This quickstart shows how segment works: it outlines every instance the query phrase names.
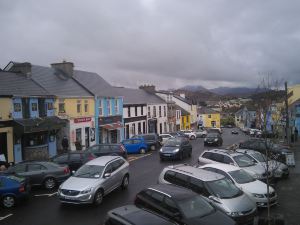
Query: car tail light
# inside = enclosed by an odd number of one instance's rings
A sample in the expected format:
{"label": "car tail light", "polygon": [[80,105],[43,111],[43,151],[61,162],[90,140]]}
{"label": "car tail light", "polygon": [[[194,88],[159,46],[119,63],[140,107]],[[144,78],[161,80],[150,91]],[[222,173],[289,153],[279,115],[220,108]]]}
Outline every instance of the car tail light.
{"label": "car tail light", "polygon": [[88,158],[89,161],[95,159],[94,155],[90,154],[89,153]]}
{"label": "car tail light", "polygon": [[69,174],[70,172],[70,171],[69,167],[65,167],[64,170],[64,174]]}
{"label": "car tail light", "polygon": [[19,192],[25,192],[25,188],[23,184],[19,187]]}

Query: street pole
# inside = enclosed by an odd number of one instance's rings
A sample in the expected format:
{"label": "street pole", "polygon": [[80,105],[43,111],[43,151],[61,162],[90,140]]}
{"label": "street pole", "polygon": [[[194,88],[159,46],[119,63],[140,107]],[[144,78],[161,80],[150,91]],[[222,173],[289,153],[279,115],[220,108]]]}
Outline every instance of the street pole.
{"label": "street pole", "polygon": [[289,121],[289,117],[288,102],[288,96],[287,81],[285,83],[285,103],[286,119],[286,131],[287,143],[289,146],[290,142],[290,136]]}

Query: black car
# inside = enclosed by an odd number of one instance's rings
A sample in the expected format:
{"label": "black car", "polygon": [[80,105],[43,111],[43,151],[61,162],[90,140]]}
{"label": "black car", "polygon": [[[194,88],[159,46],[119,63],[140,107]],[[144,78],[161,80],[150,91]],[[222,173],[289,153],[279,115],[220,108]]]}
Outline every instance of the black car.
{"label": "black car", "polygon": [[122,157],[125,159],[127,159],[127,152],[123,144],[110,144],[106,143],[108,144],[100,144],[94,145],[85,150],[85,151],[93,153],[96,157],[104,156],[109,155],[117,155]]}
{"label": "black car", "polygon": [[59,183],[61,183],[67,179],[70,175],[70,171],[68,166],[61,166],[57,164],[52,162],[40,161],[26,161],[14,165],[10,167],[5,171],[1,172],[4,174],[16,175],[16,176],[28,178],[31,186],[36,185],[43,186],[47,189],[52,189]]}
{"label": "black car", "polygon": [[87,151],[73,151],[71,152],[70,152],[58,155],[55,156],[50,159],[51,161],[56,163],[60,165],[68,165],[70,170],[72,171],[76,171],[79,168],[84,164],[89,161],[96,158],[95,154],[92,153]]}
{"label": "black car", "polygon": [[162,184],[158,185],[152,186],[143,190],[136,195],[135,201],[135,205],[141,208],[145,208],[154,212],[162,215],[180,224],[193,225],[217,225],[221,224],[223,225],[236,224],[233,220],[215,208],[203,197],[194,192],[187,189],[172,185]]}
{"label": "black car", "polygon": [[286,163],[286,155],[289,154],[295,154],[290,150],[286,148],[286,147],[279,144],[275,144],[275,143],[268,139],[254,138],[252,138],[240,143],[239,146],[240,149],[249,149],[257,151],[263,154],[266,154],[266,150],[269,149],[269,154],[270,158],[281,162],[284,163]]}
{"label": "black car", "polygon": [[235,129],[231,131],[231,134],[237,134],[235,135],[239,134],[238,130]]}
{"label": "black car", "polygon": [[133,205],[127,205],[111,210],[107,213],[107,217],[104,223],[104,225],[174,225],[176,224],[172,222],[168,219],[158,214],[155,214],[145,209],[140,209]]}
{"label": "black car", "polygon": [[164,145],[160,150],[160,158],[161,160],[168,159],[177,159],[181,160],[185,157],[191,157],[192,153],[192,146],[187,138],[178,137],[176,138],[172,138],[168,139]]}
{"label": "black car", "polygon": [[146,144],[147,144],[149,149],[154,150],[158,149],[162,144],[162,136],[161,138],[158,134],[154,133],[151,133],[147,134],[141,134],[133,136],[132,138],[142,138],[144,139]]}
{"label": "black car", "polygon": [[204,146],[212,145],[217,146],[222,146],[223,142],[223,140],[220,134],[216,133],[208,133],[206,137],[205,139],[204,137]]}

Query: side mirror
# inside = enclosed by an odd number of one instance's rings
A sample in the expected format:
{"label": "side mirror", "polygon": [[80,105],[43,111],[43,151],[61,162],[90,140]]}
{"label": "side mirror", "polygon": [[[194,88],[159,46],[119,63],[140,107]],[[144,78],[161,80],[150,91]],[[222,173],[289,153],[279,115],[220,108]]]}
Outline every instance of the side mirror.
{"label": "side mirror", "polygon": [[74,175],[76,171],[73,170],[71,173],[73,175]]}
{"label": "side mirror", "polygon": [[209,196],[209,199],[212,201],[220,204],[221,203],[218,199],[217,197],[213,196]]}
{"label": "side mirror", "polygon": [[103,178],[107,178],[111,176],[111,173],[105,173],[103,177]]}

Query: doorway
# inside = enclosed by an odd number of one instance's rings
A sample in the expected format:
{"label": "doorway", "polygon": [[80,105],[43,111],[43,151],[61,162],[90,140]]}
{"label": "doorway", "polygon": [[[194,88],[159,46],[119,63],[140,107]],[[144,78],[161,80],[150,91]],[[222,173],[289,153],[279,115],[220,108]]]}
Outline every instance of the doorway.
{"label": "doorway", "polygon": [[89,127],[85,127],[85,145],[87,149],[90,145],[90,140],[89,142],[90,137],[89,133],[90,135],[90,128]]}
{"label": "doorway", "polygon": [[7,145],[7,134],[6,132],[4,133],[0,133],[0,161],[6,161],[6,163],[8,159],[7,156],[8,158]]}

